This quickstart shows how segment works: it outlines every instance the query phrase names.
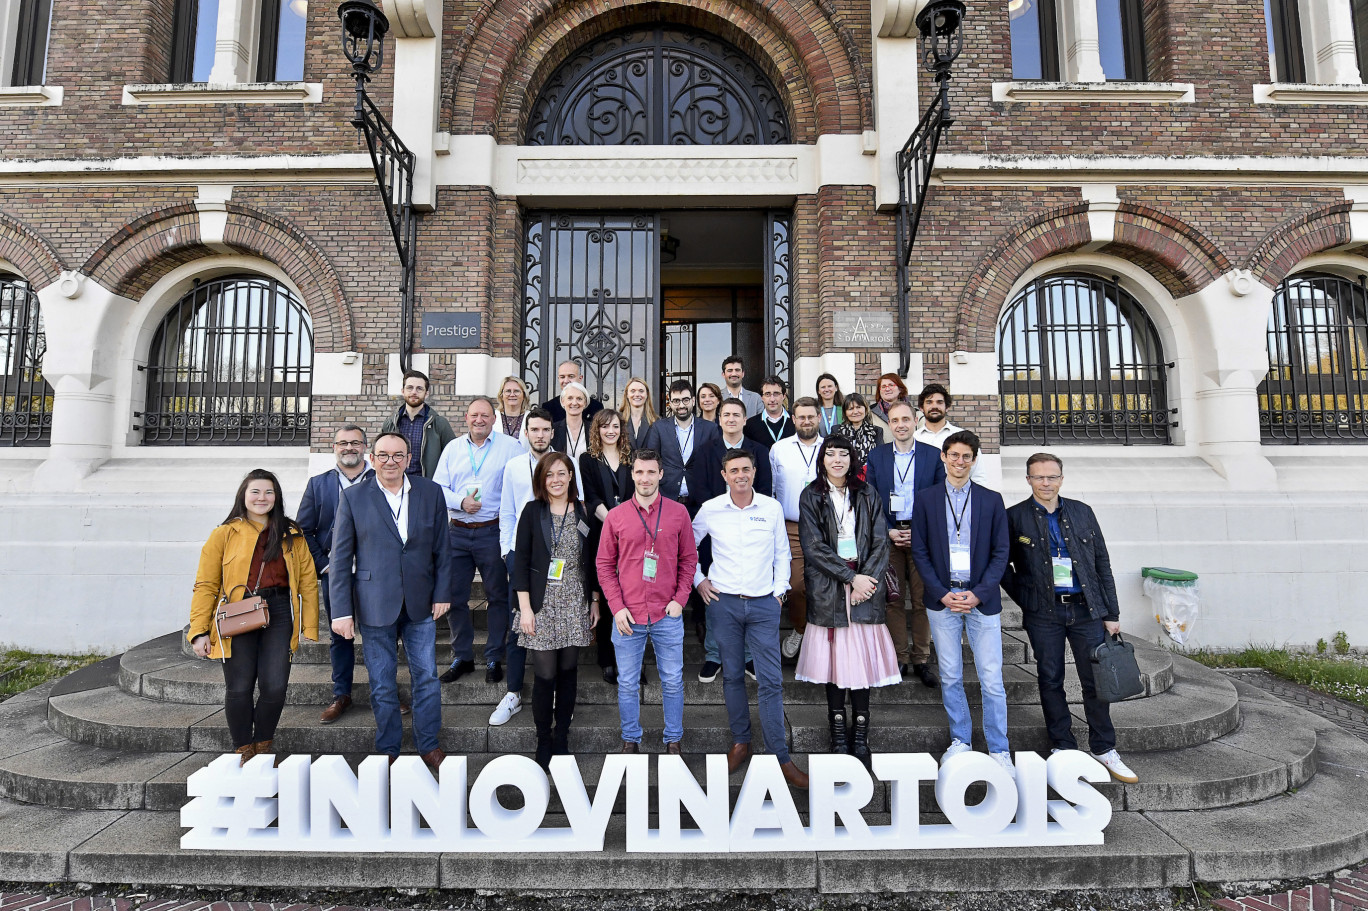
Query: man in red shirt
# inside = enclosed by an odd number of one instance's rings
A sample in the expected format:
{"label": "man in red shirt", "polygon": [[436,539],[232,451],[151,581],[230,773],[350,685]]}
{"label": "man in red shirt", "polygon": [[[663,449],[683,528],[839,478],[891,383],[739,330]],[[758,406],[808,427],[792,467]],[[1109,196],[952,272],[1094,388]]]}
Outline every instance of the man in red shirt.
{"label": "man in red shirt", "polygon": [[609,511],[604,520],[597,559],[600,584],[614,619],[613,641],[618,663],[618,700],[624,753],[638,753],[642,735],[639,696],[641,666],[647,641],[653,644],[661,683],[666,753],[680,754],[683,734],[683,606],[691,593],[698,557],[689,514],[684,506],[659,494],[663,468],[658,452],[644,448],[635,453],[632,471],[635,493],[631,499]]}

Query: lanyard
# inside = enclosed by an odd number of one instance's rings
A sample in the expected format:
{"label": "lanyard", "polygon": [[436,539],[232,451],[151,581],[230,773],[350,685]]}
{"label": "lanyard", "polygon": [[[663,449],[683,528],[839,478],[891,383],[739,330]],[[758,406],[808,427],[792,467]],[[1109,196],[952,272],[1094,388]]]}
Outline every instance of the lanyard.
{"label": "lanyard", "polygon": [[677,441],[680,449],[681,458],[686,460],[690,457],[687,454],[690,446],[694,430],[694,425],[692,419],[682,442],[679,439],[679,426],[677,422],[675,429]]}
{"label": "lanyard", "polygon": [[1062,528],[1057,519],[1051,516],[1047,515],[1047,525],[1051,542],[1055,552],[1054,556],[1063,558],[1064,554],[1065,543],[1062,536]]}
{"label": "lanyard", "polygon": [[950,496],[949,488],[947,485],[946,498],[955,527],[956,535],[956,542],[960,540],[961,525],[969,506],[970,483],[966,483],[964,488],[965,494],[965,504],[956,515],[953,501]]}
{"label": "lanyard", "polygon": [[848,487],[843,489],[844,497],[844,509],[838,509],[833,502],[833,511],[835,511],[838,537],[842,532],[842,525],[852,509],[850,493]]}
{"label": "lanyard", "polygon": [[563,514],[559,523],[553,525],[552,538],[552,554],[554,554],[563,535],[563,532],[569,520],[573,513],[573,508],[568,502],[565,514]]}
{"label": "lanyard", "polygon": [[[568,452],[567,454],[573,459],[577,458],[579,448],[583,447],[583,438],[584,428],[582,422],[579,433],[572,437],[567,422],[566,429],[566,445]],[[578,448],[575,444],[576,440],[581,444]]]}
{"label": "lanyard", "polygon": [[502,423],[505,434],[515,438],[520,438],[520,433],[525,414],[521,414],[514,416],[510,416],[506,414],[501,414]]}
{"label": "lanyard", "polygon": [[[915,441],[913,449],[906,453],[907,459],[906,468],[897,473],[897,485],[902,486],[906,484],[907,476],[912,470],[915,459]],[[898,458],[905,454],[899,453],[895,449],[894,453],[895,457],[895,472]]]}
{"label": "lanyard", "polygon": [[650,549],[653,553],[658,536],[663,512],[663,505],[659,500],[660,494],[657,494],[658,499],[656,504],[659,508],[657,514],[657,519],[654,532],[651,532],[641,514],[640,507],[634,510],[644,530],[650,539]]}
{"label": "lanyard", "polygon": [[[399,501],[399,506],[397,510],[390,509],[390,512],[397,526],[405,506],[405,495],[409,487],[407,478],[405,478],[398,497]],[[388,495],[386,501],[388,510]],[[388,490],[384,492],[388,494]]]}
{"label": "lanyard", "polygon": [[777,443],[782,437],[788,421],[788,416],[785,412],[781,417],[778,434],[773,429],[773,423],[767,417],[762,419],[766,428],[774,443]]}
{"label": "lanyard", "polygon": [[830,410],[830,418],[825,407],[820,408],[823,426],[828,434],[831,432],[834,422],[836,411],[836,406],[832,406]]}
{"label": "lanyard", "polygon": [[475,448],[467,437],[468,458],[470,463],[473,474],[478,478],[485,462],[486,462],[493,447],[487,438],[486,443],[489,444],[489,449],[485,451],[478,465],[475,462]]}
{"label": "lanyard", "polygon": [[812,456],[803,455],[803,450],[810,447],[805,447],[800,441],[797,445],[800,455],[803,459],[805,464],[805,471],[811,471],[816,454],[819,447],[815,446],[811,447],[812,451]]}

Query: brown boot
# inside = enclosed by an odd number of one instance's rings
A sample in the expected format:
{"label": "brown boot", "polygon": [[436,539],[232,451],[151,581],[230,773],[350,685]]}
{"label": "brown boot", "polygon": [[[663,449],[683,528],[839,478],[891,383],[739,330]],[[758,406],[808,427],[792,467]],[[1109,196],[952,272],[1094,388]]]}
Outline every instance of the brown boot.
{"label": "brown boot", "polygon": [[335,697],[332,702],[325,708],[320,717],[321,724],[331,724],[337,721],[352,705],[352,698],[348,694]]}
{"label": "brown boot", "polygon": [[737,743],[732,746],[729,751],[727,757],[729,773],[734,772],[751,757],[751,748],[749,743]]}
{"label": "brown boot", "polygon": [[792,760],[780,766],[781,770],[786,781],[791,787],[803,790],[807,790],[809,786],[809,777]]}
{"label": "brown boot", "polygon": [[624,754],[639,754],[640,752],[639,743],[628,741],[623,741],[620,752]]}
{"label": "brown boot", "polygon": [[240,767],[245,765],[256,753],[256,744],[249,743],[236,748],[234,752],[240,756]]}
{"label": "brown boot", "polygon": [[681,755],[682,749],[681,742],[677,741],[665,744],[665,753],[672,755]]}
{"label": "brown boot", "polygon": [[274,767],[279,767],[286,755],[282,753],[276,753],[273,748],[273,740],[266,740],[255,743],[253,755],[270,754],[275,752],[275,757],[273,763]]}
{"label": "brown boot", "polygon": [[439,748],[428,752],[429,753],[422,754],[421,759],[432,771],[436,772],[446,757],[445,753]]}

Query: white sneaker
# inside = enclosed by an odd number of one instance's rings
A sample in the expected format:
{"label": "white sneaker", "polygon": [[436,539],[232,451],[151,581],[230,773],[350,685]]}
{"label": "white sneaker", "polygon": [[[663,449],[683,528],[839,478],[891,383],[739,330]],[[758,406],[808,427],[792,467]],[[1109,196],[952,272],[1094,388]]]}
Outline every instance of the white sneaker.
{"label": "white sneaker", "polygon": [[518,693],[508,692],[501,700],[491,715],[488,723],[495,726],[502,725],[508,722],[512,716],[521,711],[521,699]]}
{"label": "white sneaker", "polygon": [[783,656],[787,658],[793,658],[797,656],[801,648],[803,634],[794,629],[783,641],[781,648]]}
{"label": "white sneaker", "polygon": [[998,763],[1010,775],[1015,776],[1015,768],[1010,752],[996,752],[990,753],[990,757]]}
{"label": "white sneaker", "polygon": [[1124,783],[1138,783],[1138,777],[1123,761],[1116,750],[1114,749],[1102,754],[1094,754],[1094,758],[1106,767],[1113,778]]}
{"label": "white sneaker", "polygon": [[971,745],[957,739],[954,739],[941,758],[940,763],[942,766],[952,757],[971,750]]}

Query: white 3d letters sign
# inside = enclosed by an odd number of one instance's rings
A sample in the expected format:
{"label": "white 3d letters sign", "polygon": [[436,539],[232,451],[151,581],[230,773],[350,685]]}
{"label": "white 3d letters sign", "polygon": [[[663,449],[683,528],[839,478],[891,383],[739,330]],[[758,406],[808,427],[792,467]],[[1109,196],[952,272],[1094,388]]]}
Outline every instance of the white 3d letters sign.
{"label": "white 3d letters sign", "polygon": [[[873,777],[853,756],[816,754],[809,757],[808,826],[804,825],[774,755],[754,756],[732,808],[725,755],[705,756],[703,783],[678,756],[657,756],[654,808],[652,804],[649,755],[607,754],[591,797],[574,756],[554,756],[549,776],[530,758],[511,754],[491,760],[471,783],[465,757],[448,757],[437,779],[417,757],[368,757],[354,773],[341,756],[289,756],[276,768],[270,755],[257,756],[240,768],[238,755],[223,755],[188,778],[189,801],[181,811],[183,849],[357,852],[602,852],[615,803],[625,793],[627,851],[653,853],[872,850],[1101,844],[1112,811],[1108,799],[1090,784],[1108,780],[1107,771],[1087,754],[1073,750],[1043,757],[1018,752],[1013,776],[985,754],[963,752],[939,768],[931,754],[878,754],[873,757]],[[889,784],[888,824],[874,826],[862,815],[875,793],[876,780]],[[948,824],[920,824],[921,783],[933,783],[936,803]],[[553,785],[568,825],[545,825]],[[965,798],[970,788],[982,784],[987,796],[972,805]],[[520,792],[512,810],[500,800],[500,790]],[[685,810],[693,825],[681,823]],[[649,825],[654,809],[658,828]]]}

